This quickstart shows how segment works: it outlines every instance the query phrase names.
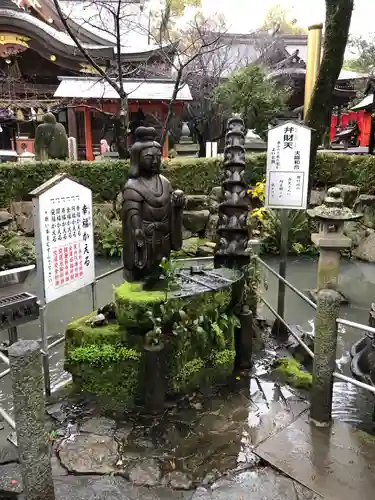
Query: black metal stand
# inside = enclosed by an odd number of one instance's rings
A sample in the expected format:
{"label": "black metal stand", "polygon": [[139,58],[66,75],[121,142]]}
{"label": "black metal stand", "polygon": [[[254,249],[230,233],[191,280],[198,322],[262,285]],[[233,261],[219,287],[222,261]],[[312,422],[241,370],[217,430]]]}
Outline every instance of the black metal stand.
{"label": "black metal stand", "polygon": [[[286,274],[288,251],[288,240],[289,232],[288,227],[289,223],[287,210],[280,210],[281,230],[280,252],[279,273],[282,278],[286,279]],[[284,319],[285,311],[285,283],[280,280],[278,282],[278,290],[277,311],[280,317]],[[272,335],[279,340],[287,340],[289,335],[288,331],[284,324],[277,318],[276,318],[272,328]]]}

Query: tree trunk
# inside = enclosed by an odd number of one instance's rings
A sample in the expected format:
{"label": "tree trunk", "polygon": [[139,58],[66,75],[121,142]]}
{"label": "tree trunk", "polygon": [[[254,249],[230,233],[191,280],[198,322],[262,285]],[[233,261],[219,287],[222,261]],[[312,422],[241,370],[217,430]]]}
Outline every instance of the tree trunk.
{"label": "tree trunk", "polygon": [[177,98],[178,93],[180,89],[180,86],[182,78],[182,69],[179,69],[177,73],[173,91],[170,102],[166,118],[164,124],[161,136],[161,145],[163,149],[164,144],[167,137],[169,126],[171,120],[174,116],[175,112],[175,105]]}
{"label": "tree trunk", "polygon": [[114,137],[118,153],[120,159],[125,159],[129,158],[128,146],[127,141],[129,120],[128,113],[128,101],[126,96],[120,100],[120,110],[119,115],[114,118]]}
{"label": "tree trunk", "polygon": [[320,69],[311,100],[306,119],[306,124],[316,131],[314,132],[311,151],[311,172],[314,168],[317,150],[330,123],[331,110],[333,106],[333,98],[334,88],[342,68],[348,37],[350,25],[354,4],[354,0],[326,0],[326,19],[322,59]]}

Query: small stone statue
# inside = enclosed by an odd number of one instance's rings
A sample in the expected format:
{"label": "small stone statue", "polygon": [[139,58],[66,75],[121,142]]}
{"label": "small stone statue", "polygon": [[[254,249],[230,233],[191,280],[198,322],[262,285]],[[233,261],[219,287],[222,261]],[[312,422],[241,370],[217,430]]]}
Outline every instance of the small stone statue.
{"label": "small stone statue", "polygon": [[55,116],[51,113],[46,113],[43,117],[43,123],[37,127],[35,136],[34,147],[36,158],[41,161],[45,161],[49,159],[57,159],[64,160],[69,157],[68,139],[65,128],[61,123],[57,123]]}
{"label": "small stone statue", "polygon": [[154,280],[161,276],[159,265],[163,257],[169,258],[171,250],[180,250],[182,243],[182,214],[186,198],[181,190],[172,191],[170,181],[160,174],[161,158],[161,145],[155,141],[156,132],[153,127],[138,127],[135,132],[136,141],[131,148],[129,178],[122,191],[123,198],[122,203],[123,246],[124,277],[127,281]]}

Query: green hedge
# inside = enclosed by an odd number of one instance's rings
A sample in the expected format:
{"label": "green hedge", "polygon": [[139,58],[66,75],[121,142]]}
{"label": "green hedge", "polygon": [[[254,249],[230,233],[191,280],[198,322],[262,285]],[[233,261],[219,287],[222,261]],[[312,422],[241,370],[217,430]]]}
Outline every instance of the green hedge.
{"label": "green hedge", "polygon": [[[61,162],[55,161],[40,163],[17,164],[11,163],[0,164],[0,207],[8,207],[11,201],[29,200],[29,192],[58,172],[66,172],[72,175],[80,182],[91,188],[96,202],[114,201],[123,184],[126,180],[129,166],[128,161],[116,161],[82,162]],[[315,187],[328,186],[339,183],[358,185],[363,192],[370,193],[375,193],[375,158],[371,156],[351,156],[329,153],[331,154],[318,154],[314,178]],[[164,164],[164,168],[174,187],[178,187],[190,194],[206,193],[213,187],[219,184],[221,160],[217,159],[202,159],[189,158],[168,160]],[[246,172],[246,180],[250,185],[265,178],[266,153],[247,155]]]}

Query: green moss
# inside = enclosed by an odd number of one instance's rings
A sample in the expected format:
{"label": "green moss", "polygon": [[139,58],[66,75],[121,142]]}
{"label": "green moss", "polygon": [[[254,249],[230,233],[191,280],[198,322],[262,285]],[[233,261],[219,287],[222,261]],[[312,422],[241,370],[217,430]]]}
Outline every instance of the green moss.
{"label": "green moss", "polygon": [[116,363],[127,360],[134,361],[139,361],[141,356],[140,353],[133,349],[129,349],[120,345],[115,346],[110,344],[104,344],[100,345],[89,345],[75,348],[70,351],[69,358],[70,361],[76,363],[86,363],[92,366],[100,367],[110,363]]}
{"label": "green moss", "polygon": [[142,283],[136,282],[126,282],[120,286],[115,289],[116,299],[120,301],[128,301],[144,303],[161,302],[165,297],[165,293],[161,291],[157,291],[143,290]]}
{"label": "green moss", "polygon": [[[165,300],[165,292],[144,291],[139,283],[126,283],[115,290],[117,309],[122,315],[122,325],[114,324],[93,328],[86,322],[92,315],[74,321],[68,326],[66,338],[66,369],[72,374],[75,387],[79,390],[94,395],[108,408],[121,406],[131,408],[134,404],[135,398],[142,395],[145,382],[142,378],[143,370],[143,350],[144,334],[147,330],[146,313],[152,307],[160,307],[160,303]],[[175,392],[186,392],[221,380],[232,371],[234,356],[234,315],[229,309],[231,298],[231,290],[207,291],[198,296],[173,299],[169,302],[168,310],[179,312],[183,308],[189,320],[185,327],[184,334],[172,335],[172,321],[165,319],[163,340],[167,365],[166,375],[168,391]],[[128,326],[124,328],[124,321]]]}
{"label": "green moss", "polygon": [[199,358],[197,358],[190,361],[186,362],[177,375],[172,381],[172,387],[175,392],[185,392],[196,389],[200,385],[205,367],[203,360]]}
{"label": "green moss", "polygon": [[120,345],[115,346],[110,344],[93,345],[72,348],[69,353],[69,358],[66,359],[66,368],[72,375],[74,385],[81,391],[95,396],[101,398],[105,397],[107,400],[106,407],[123,405],[129,408],[134,405],[134,400],[139,392],[139,379],[141,359],[141,353]]}
{"label": "green moss", "polygon": [[66,348],[66,353],[73,347],[96,344],[97,345],[107,344],[116,345],[125,338],[126,333],[120,325],[116,323],[112,323],[99,327],[93,328],[85,322],[97,314],[94,311],[94,313],[74,321],[68,324],[66,332],[66,340],[65,344]]}
{"label": "green moss", "polygon": [[308,372],[302,370],[301,365],[298,361],[292,358],[279,358],[275,364],[275,373],[281,377],[284,381],[293,387],[303,389],[310,389],[312,385],[312,375]]}
{"label": "green moss", "polygon": [[228,367],[230,364],[233,368],[233,364],[235,359],[235,352],[234,350],[226,349],[226,350],[215,352],[212,357],[212,361],[211,361],[213,366],[218,368],[223,367]]}
{"label": "green moss", "polygon": [[142,283],[132,283],[126,282],[119,287],[115,288],[115,294],[116,314],[118,322],[126,329],[136,330],[141,333],[145,333],[152,328],[152,323],[145,313],[165,300],[165,291],[155,291],[143,290]]}
{"label": "green moss", "polygon": [[177,392],[186,392],[210,385],[218,384],[224,382],[233,371],[234,366],[235,354],[234,350],[228,349],[214,352],[208,355],[205,362],[199,357],[185,363],[181,368],[179,372],[172,381],[173,390]]}

